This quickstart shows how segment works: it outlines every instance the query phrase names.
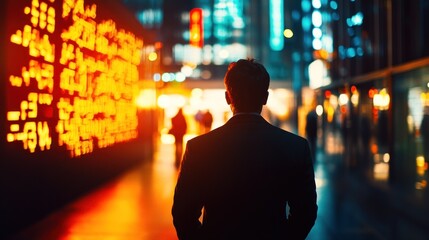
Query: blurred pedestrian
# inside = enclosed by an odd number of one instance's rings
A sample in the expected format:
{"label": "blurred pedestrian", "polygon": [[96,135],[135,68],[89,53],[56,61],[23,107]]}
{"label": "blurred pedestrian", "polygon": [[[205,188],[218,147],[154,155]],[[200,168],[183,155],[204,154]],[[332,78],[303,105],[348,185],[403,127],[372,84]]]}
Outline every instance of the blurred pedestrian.
{"label": "blurred pedestrian", "polygon": [[[174,202],[172,209],[173,222],[180,240],[185,239],[305,239],[315,222],[317,211],[315,182],[310,147],[305,139],[270,124],[260,115],[263,106],[267,102],[270,77],[263,65],[251,60],[242,60],[230,64],[224,79],[226,88],[225,97],[234,115],[222,126],[206,134],[198,136],[188,141],[182,163],[175,191]],[[203,210],[202,222],[198,221]],[[287,215],[287,204],[291,209]]]}
{"label": "blurred pedestrian", "polygon": [[305,131],[306,133],[306,137],[310,144],[310,148],[312,153],[313,164],[315,162],[316,158],[317,138],[318,125],[317,120],[318,122],[318,117],[316,112],[314,108],[307,114],[306,121]]}
{"label": "blurred pedestrian", "polygon": [[213,121],[213,117],[210,111],[210,110],[207,109],[204,113],[202,119],[203,133],[206,133],[210,131],[212,126]]}
{"label": "blurred pedestrian", "polygon": [[204,115],[202,111],[203,110],[198,110],[194,117],[195,120],[197,124],[198,130],[198,134],[204,133],[203,132],[203,123],[202,125],[203,115]]}
{"label": "blurred pedestrian", "polygon": [[171,124],[172,126],[169,132],[169,133],[173,135],[175,139],[175,163],[176,167],[179,167],[182,156],[183,150],[183,138],[187,131],[187,123],[184,115],[183,114],[183,110],[184,109],[180,108],[177,113],[171,120]]}

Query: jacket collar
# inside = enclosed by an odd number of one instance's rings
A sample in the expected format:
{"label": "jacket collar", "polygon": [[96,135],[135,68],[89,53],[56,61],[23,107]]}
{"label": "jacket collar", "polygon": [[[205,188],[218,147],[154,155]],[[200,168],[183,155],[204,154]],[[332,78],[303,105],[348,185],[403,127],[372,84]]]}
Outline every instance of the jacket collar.
{"label": "jacket collar", "polygon": [[251,121],[262,122],[266,122],[265,120],[260,114],[256,113],[239,113],[237,114],[236,114],[232,117],[229,119],[227,123],[231,123],[246,122]]}

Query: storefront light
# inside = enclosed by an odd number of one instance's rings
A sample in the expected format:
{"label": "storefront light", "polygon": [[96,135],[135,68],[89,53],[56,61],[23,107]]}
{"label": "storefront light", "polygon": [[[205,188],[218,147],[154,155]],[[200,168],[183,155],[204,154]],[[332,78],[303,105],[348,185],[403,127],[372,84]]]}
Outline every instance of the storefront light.
{"label": "storefront light", "polygon": [[348,98],[347,94],[343,94],[345,93],[341,94],[340,94],[339,98],[339,102],[340,106],[343,106],[347,104],[349,100],[349,96]]}
{"label": "storefront light", "polygon": [[[416,166],[417,174],[420,176],[424,176],[427,169],[427,162],[426,164],[424,156],[420,155],[416,157]],[[426,187],[426,183],[427,184],[426,182],[423,187]],[[416,188],[419,189],[419,188],[416,184]],[[421,185],[420,187],[422,187]]]}
{"label": "storefront light", "polygon": [[424,168],[425,164],[425,160],[424,156],[417,156],[416,160],[416,164],[418,168]]}
{"label": "storefront light", "polygon": [[334,109],[338,107],[338,97],[334,95],[331,95],[329,99],[329,102],[330,104]]}
{"label": "storefront light", "polygon": [[143,109],[148,109],[155,108],[156,106],[156,93],[154,89],[143,89],[145,90],[141,90],[135,101],[137,106]]}
{"label": "storefront light", "polygon": [[351,103],[354,104],[352,105],[356,107],[358,105],[359,101],[359,94],[358,92],[354,92],[351,97]]}
{"label": "storefront light", "polygon": [[373,104],[376,109],[383,110],[388,110],[389,108],[390,100],[390,96],[385,88],[383,88],[379,93],[375,94],[374,93]]}
{"label": "storefront light", "polygon": [[318,116],[322,116],[323,112],[324,112],[323,107],[322,105],[317,105],[316,110],[316,112]]}
{"label": "storefront light", "polygon": [[383,162],[388,163],[390,162],[390,154],[386,153],[384,154],[383,155]]}

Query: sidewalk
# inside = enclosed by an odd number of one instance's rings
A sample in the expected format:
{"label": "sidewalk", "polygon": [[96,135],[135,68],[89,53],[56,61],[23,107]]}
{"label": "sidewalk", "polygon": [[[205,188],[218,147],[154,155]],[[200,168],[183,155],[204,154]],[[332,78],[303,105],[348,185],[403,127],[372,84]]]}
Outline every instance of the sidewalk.
{"label": "sidewalk", "polygon": [[[385,183],[378,182],[371,180],[356,172],[352,172],[344,166],[343,160],[341,154],[328,154],[319,152],[319,158],[321,161],[316,166],[316,180],[321,173],[321,169],[328,170],[324,172],[330,172],[329,176],[330,186],[318,188],[319,207],[319,214],[318,218],[319,226],[322,222],[331,231],[323,236],[319,235],[320,231],[317,230],[318,225],[315,226],[314,232],[310,233],[309,239],[406,239],[420,240],[429,239],[429,205],[428,192],[423,190],[407,189]],[[334,209],[333,211],[327,211],[328,207]]]}

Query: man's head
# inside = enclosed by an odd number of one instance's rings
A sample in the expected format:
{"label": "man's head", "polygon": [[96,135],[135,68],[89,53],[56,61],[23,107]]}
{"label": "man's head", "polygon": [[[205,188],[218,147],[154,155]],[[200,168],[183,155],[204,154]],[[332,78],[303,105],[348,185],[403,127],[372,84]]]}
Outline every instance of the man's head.
{"label": "man's head", "polygon": [[231,107],[234,113],[241,112],[261,112],[262,106],[266,104],[268,96],[268,92],[270,77],[264,66],[256,62],[252,59],[247,60],[241,59],[236,62],[232,62],[229,66],[224,78],[224,82],[226,89],[225,97],[227,102]]}

